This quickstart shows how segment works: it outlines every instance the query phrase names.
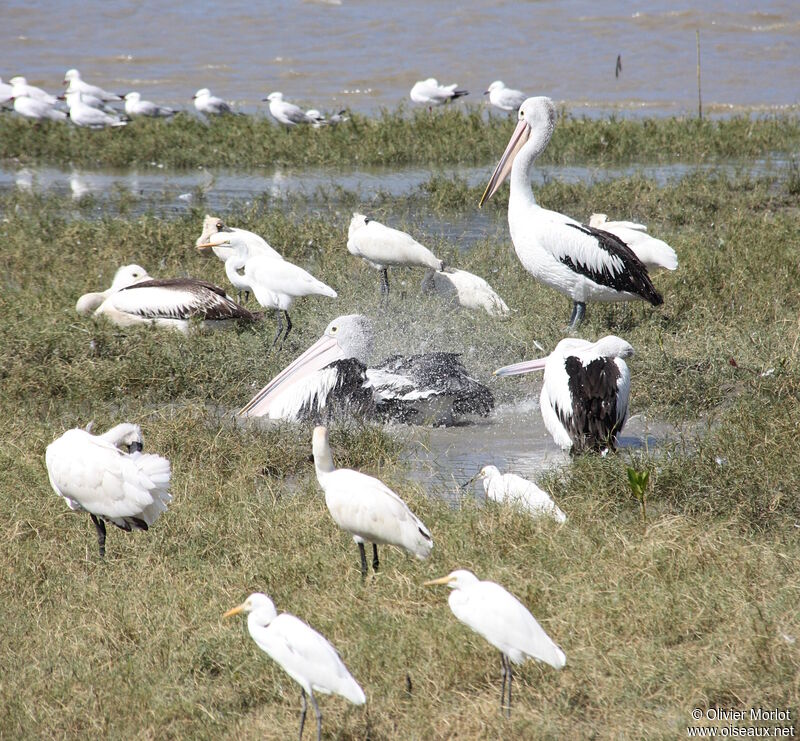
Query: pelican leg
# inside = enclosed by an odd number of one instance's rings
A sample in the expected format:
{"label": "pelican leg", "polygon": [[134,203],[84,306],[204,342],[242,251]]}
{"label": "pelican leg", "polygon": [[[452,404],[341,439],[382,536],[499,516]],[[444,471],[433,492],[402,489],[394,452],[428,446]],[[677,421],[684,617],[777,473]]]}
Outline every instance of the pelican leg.
{"label": "pelican leg", "polygon": [[358,545],[361,561],[361,571],[362,579],[366,579],[368,569],[365,550],[363,542],[359,542]]}
{"label": "pelican leg", "polygon": [[317,741],[321,741],[321,729],[322,715],[314,696],[312,691],[310,695],[311,703],[316,715],[317,721]]}
{"label": "pelican leg", "polygon": [[91,518],[96,528],[97,533],[100,557],[104,559],[105,555],[106,529],[105,522],[94,514],[90,513]]}
{"label": "pelican leg", "polygon": [[303,732],[307,711],[307,707],[306,694],[304,689],[301,689],[302,708],[300,721],[299,736],[299,741],[302,741]]}
{"label": "pelican leg", "polygon": [[273,349],[281,335],[283,331],[283,325],[282,321],[281,312],[277,310],[276,314],[277,318],[277,330],[271,346]]}
{"label": "pelican leg", "polygon": [[574,330],[583,322],[585,314],[586,306],[585,302],[574,301],[572,313],[570,317],[569,324],[566,330],[570,331]]}
{"label": "pelican leg", "polygon": [[372,564],[374,572],[377,572],[379,567],[379,562],[377,545],[374,543],[372,544],[373,552],[373,559]]}
{"label": "pelican leg", "polygon": [[388,268],[382,268],[381,272],[381,276],[380,291],[382,296],[388,296],[389,292],[388,272]]}

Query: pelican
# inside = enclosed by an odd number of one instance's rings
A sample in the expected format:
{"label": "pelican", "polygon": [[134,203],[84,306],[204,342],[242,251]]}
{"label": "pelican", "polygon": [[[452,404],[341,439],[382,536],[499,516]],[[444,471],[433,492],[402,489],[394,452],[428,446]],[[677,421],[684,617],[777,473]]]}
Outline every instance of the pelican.
{"label": "pelican", "polygon": [[435,292],[444,298],[449,299],[459,305],[469,309],[484,310],[491,316],[505,316],[511,312],[503,300],[484,279],[467,271],[448,268],[443,271],[429,270],[423,280],[421,286],[422,292]]}
{"label": "pelican", "polygon": [[288,127],[292,127],[298,124],[319,124],[321,116],[318,111],[314,110],[305,113],[299,106],[284,100],[282,92],[272,92],[262,101],[269,102],[269,110],[272,117],[281,124]]}
{"label": "pelican", "polygon": [[486,465],[467,484],[475,480],[482,480],[486,498],[499,503],[507,502],[520,507],[533,516],[550,516],[561,524],[567,520],[566,515],[555,503],[549,495],[532,482],[527,480],[516,474],[510,473],[502,474],[496,466]]}
{"label": "pelican", "polygon": [[391,266],[424,267],[440,271],[445,269],[444,262],[435,257],[429,250],[404,232],[386,226],[359,213],[354,213],[349,226],[347,248],[350,253],[365,260],[373,267],[381,271],[381,294],[388,295],[389,291],[388,274],[387,268]]}
{"label": "pelican", "polygon": [[45,457],[50,483],[55,492],[65,499],[70,509],[89,513],[97,531],[100,556],[105,557],[106,526],[107,522],[129,532],[133,529],[148,530],[172,499],[169,489],[171,471],[169,461],[159,455],[142,453],[142,436],[140,428],[136,424],[122,423],[99,435],[93,435],[87,430],[76,428],[67,431],[47,447]]}
{"label": "pelican", "polygon": [[677,270],[678,260],[675,250],[663,241],[648,234],[647,226],[638,223],[626,221],[609,221],[607,215],[602,213],[594,213],[589,220],[589,226],[598,229],[609,232],[625,242],[649,271],[664,269],[671,271]]}
{"label": "pelican", "polygon": [[238,413],[246,417],[267,417],[274,420],[297,421],[352,413],[405,423],[450,424],[466,415],[477,414],[485,416],[493,409],[494,401],[490,390],[468,375],[456,353],[432,353],[408,357],[392,356],[376,367],[368,368],[367,363],[372,346],[373,334],[369,320],[364,315],[344,315],[331,321],[321,338],[267,384]]}
{"label": "pelican", "polygon": [[105,316],[117,325],[122,327],[150,323],[187,332],[193,320],[200,320],[203,327],[214,328],[228,325],[232,320],[255,321],[258,317],[230,299],[221,288],[205,281],[190,278],[154,279],[139,266],[132,265],[118,270],[111,287],[106,292],[85,294],[79,299],[76,308],[80,313],[88,313],[94,309],[94,316]]}
{"label": "pelican", "polygon": [[15,76],[8,81],[12,88],[12,95],[14,98],[19,97],[28,97],[46,104],[53,106],[57,105],[57,98],[38,87],[28,84],[25,76]]}
{"label": "pelican", "polygon": [[66,92],[71,92],[76,91],[104,102],[115,101],[121,101],[122,97],[116,94],[108,92],[98,86],[89,84],[82,79],[78,70],[73,68],[69,70],[65,73],[64,83],[66,86]]}
{"label": "pelican", "polygon": [[461,97],[469,94],[467,90],[457,89],[457,84],[446,85],[440,85],[435,78],[428,78],[428,79],[416,82],[411,89],[410,94],[411,100],[416,103],[427,105],[430,107],[444,104]]}
{"label": "pelican", "polygon": [[224,613],[223,618],[246,612],[248,630],[256,645],[272,659],[293,679],[301,686],[302,709],[299,734],[301,741],[307,712],[306,695],[310,698],[317,720],[317,741],[321,740],[321,728],[322,716],[313,693],[337,694],[355,705],[362,705],[367,701],[364,692],[346,668],[337,651],[329,641],[303,621],[288,613],[278,614],[273,602],[268,596],[262,593],[253,593],[240,605]]}
{"label": "pelican", "polygon": [[217,115],[232,113],[231,106],[219,97],[213,96],[208,88],[203,88],[196,91],[193,97],[194,105],[197,111],[204,114]]}
{"label": "pelican", "polygon": [[488,95],[490,104],[504,111],[517,111],[525,101],[528,96],[521,91],[509,88],[501,81],[497,80],[490,84],[484,95]]}
{"label": "pelican", "polygon": [[127,121],[122,119],[117,116],[109,114],[98,108],[93,107],[82,100],[82,93],[77,90],[65,93],[65,98],[69,112],[69,117],[72,122],[78,126],[98,129],[108,127],[119,127],[127,125]]}
{"label": "pelican", "polygon": [[[272,344],[276,344],[283,331],[282,313],[286,320],[286,328],[281,343],[281,347],[293,327],[288,311],[296,298],[312,295],[321,295],[337,299],[337,291],[315,278],[305,270],[283,259],[265,255],[249,255],[247,239],[231,233],[226,243],[233,247],[234,251],[225,261],[226,274],[236,288],[252,291],[256,300],[262,307],[277,310],[277,331]],[[237,271],[244,268],[244,275],[240,275]],[[197,249],[206,249],[205,245]]]}
{"label": "pelican", "polygon": [[[526,607],[513,595],[497,583],[489,581],[481,581],[470,571],[459,569],[444,577],[425,582],[424,586],[445,585],[453,590],[448,599],[448,604],[456,618],[480,635],[501,652],[502,669],[501,710],[505,707],[509,716],[511,711],[512,677],[511,663],[522,664],[530,657],[558,669],[566,665],[566,656],[559,646],[551,639]],[[506,691],[506,680],[508,684],[508,703],[505,705]]]}
{"label": "pelican", "polygon": [[583,320],[587,301],[611,302],[643,299],[658,307],[664,301],[653,285],[644,265],[620,238],[608,232],[582,224],[560,213],[541,208],[536,202],[530,184],[533,163],[546,147],[554,130],[556,113],[553,103],[547,96],[526,99],[519,111],[517,126],[506,149],[490,179],[479,205],[490,199],[510,173],[511,183],[508,216],[510,231],[516,252],[524,268],[538,280],[570,297],[574,301],[569,330],[575,329]]}
{"label": "pelican", "polygon": [[430,532],[398,495],[378,479],[354,470],[335,468],[328,439],[328,429],[322,425],[314,428],[312,444],[315,468],[318,481],[325,494],[325,501],[332,518],[339,527],[352,535],[359,548],[362,579],[367,576],[367,564],[364,541],[372,542],[373,558],[372,564],[374,572],[379,569],[378,545],[393,545],[422,560],[428,558],[433,547],[433,541]]}
{"label": "pelican", "polygon": [[56,108],[45,101],[34,98],[27,95],[14,95],[12,99],[14,111],[24,117],[39,121],[46,119],[58,121],[63,121],[67,119],[67,114],[63,111]]}
{"label": "pelican", "polygon": [[559,447],[577,452],[588,450],[604,452],[615,447],[617,433],[621,431],[627,418],[630,389],[630,372],[624,359],[633,356],[634,349],[627,341],[610,334],[594,343],[575,338],[567,338],[560,341],[552,353],[545,358],[521,362],[498,369],[494,373],[499,376],[508,376],[544,369],[544,381],[540,397],[540,408],[545,426]]}
{"label": "pelican", "polygon": [[131,117],[136,117],[141,116],[158,118],[159,117],[169,117],[175,114],[175,110],[171,108],[158,105],[150,101],[143,100],[140,93],[134,91],[126,94],[124,97],[125,102],[124,107],[126,113]]}
{"label": "pelican", "polygon": [[196,242],[196,246],[199,252],[210,246],[214,254],[224,263],[236,250],[228,244],[232,234],[236,235],[246,243],[248,254],[252,256],[261,254],[282,259],[282,255],[275,250],[260,236],[250,231],[227,226],[222,219],[206,214],[203,224],[203,232]]}

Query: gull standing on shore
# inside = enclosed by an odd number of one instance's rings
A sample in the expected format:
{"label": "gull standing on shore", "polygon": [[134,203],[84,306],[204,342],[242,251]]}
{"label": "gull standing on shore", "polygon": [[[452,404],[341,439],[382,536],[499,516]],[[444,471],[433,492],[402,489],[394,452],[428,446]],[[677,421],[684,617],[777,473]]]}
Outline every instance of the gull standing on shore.
{"label": "gull standing on shore", "polygon": [[428,79],[416,82],[411,89],[410,93],[410,97],[413,102],[420,104],[428,105],[429,107],[442,105],[451,101],[469,94],[467,90],[461,89],[457,89],[457,84],[446,85],[440,85],[435,78],[428,78]]}
{"label": "gull standing on shore", "polygon": [[290,127],[300,124],[319,125],[320,119],[324,120],[319,111],[313,110],[306,112],[302,110],[299,106],[284,100],[282,92],[271,92],[263,101],[269,103],[269,110],[271,115],[276,121],[285,126]]}
{"label": "gull standing on shore", "polygon": [[67,93],[76,91],[104,102],[114,102],[123,100],[121,96],[107,91],[98,86],[89,84],[82,79],[78,70],[73,68],[69,70],[65,73],[64,83],[67,87],[66,88]]}
{"label": "gull standing on shore", "polygon": [[528,97],[528,96],[521,91],[509,88],[501,81],[498,80],[491,83],[483,95],[489,95],[489,100],[490,104],[504,111],[517,111]]}
{"label": "gull standing on shore", "polygon": [[131,117],[141,116],[158,118],[159,117],[169,117],[175,114],[175,110],[168,107],[158,105],[150,101],[142,100],[139,92],[132,91],[126,94],[124,108],[126,113]]}
{"label": "gull standing on shore", "polygon": [[231,107],[227,102],[220,98],[212,95],[208,88],[201,88],[194,94],[193,99],[195,108],[198,112],[209,115],[216,115],[229,114],[233,112]]}

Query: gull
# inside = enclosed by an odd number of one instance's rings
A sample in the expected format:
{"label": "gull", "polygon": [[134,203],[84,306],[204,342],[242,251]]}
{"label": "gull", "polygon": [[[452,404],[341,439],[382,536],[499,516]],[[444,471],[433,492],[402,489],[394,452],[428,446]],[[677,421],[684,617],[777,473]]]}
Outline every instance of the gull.
{"label": "gull", "polygon": [[434,292],[445,298],[450,300],[459,305],[469,309],[484,310],[491,316],[504,316],[509,314],[510,310],[503,300],[484,279],[467,271],[448,268],[442,271],[429,270],[422,281],[421,288],[422,292]]}
{"label": "gull", "polygon": [[630,372],[624,359],[632,356],[635,350],[628,342],[614,335],[608,335],[594,343],[576,338],[566,338],[560,341],[552,353],[544,358],[520,362],[496,370],[494,375],[503,376],[521,374],[544,369],[544,380],[540,397],[540,408],[544,423],[557,445],[576,453],[588,450],[605,453],[616,446],[616,437],[623,427],[627,418],[630,392]]}
{"label": "gull", "polygon": [[625,242],[649,271],[664,269],[671,271],[677,270],[678,260],[675,250],[663,241],[648,234],[647,226],[638,223],[627,221],[609,221],[606,214],[596,213],[589,218],[589,226],[598,229],[609,232]]}
{"label": "gull", "polygon": [[247,622],[248,630],[256,645],[278,664],[285,672],[301,686],[302,711],[300,721],[299,737],[301,741],[307,712],[307,694],[310,699],[317,719],[317,741],[321,740],[321,728],[322,716],[313,693],[337,694],[355,705],[362,705],[367,701],[364,692],[346,668],[334,646],[323,636],[297,617],[288,613],[278,614],[274,604],[268,596],[262,593],[253,593],[240,605],[224,612],[224,619],[240,613],[248,614]]}
{"label": "gull", "polygon": [[56,108],[52,105],[42,100],[36,99],[26,95],[15,95],[13,98],[14,111],[24,117],[39,121],[46,119],[58,121],[63,121],[67,119],[67,113]]}
{"label": "gull", "polygon": [[[446,585],[452,590],[447,602],[456,618],[480,635],[501,652],[502,666],[501,709],[505,708],[510,716],[512,674],[511,663],[521,664],[531,657],[560,670],[566,665],[566,656],[559,646],[551,639],[527,608],[512,594],[495,582],[481,581],[470,571],[459,569],[444,577],[425,582],[425,586]],[[506,691],[506,681],[508,685],[508,703],[505,705]]]}
{"label": "gull", "polygon": [[556,114],[553,102],[547,97],[527,98],[519,110],[517,126],[508,145],[490,179],[479,205],[490,199],[510,173],[511,177],[508,219],[511,236],[517,255],[525,269],[536,279],[570,297],[574,303],[568,329],[575,329],[583,320],[587,301],[611,302],[644,299],[656,307],[664,302],[655,288],[644,265],[625,242],[613,234],[578,222],[563,214],[540,207],[536,202],[530,185],[531,173],[535,159],[545,150],[554,130]]}
{"label": "gull", "polygon": [[367,564],[364,541],[372,542],[373,559],[372,565],[375,572],[379,569],[378,545],[393,545],[422,560],[428,558],[433,547],[433,541],[430,532],[397,494],[376,478],[351,469],[335,469],[328,438],[328,429],[322,425],[314,428],[312,444],[315,468],[318,481],[325,494],[325,501],[332,518],[339,527],[352,535],[359,548],[362,579],[367,576]]}
{"label": "gull", "polygon": [[[277,121],[285,126],[291,127],[300,124],[319,124],[319,111],[313,110],[305,113],[300,107],[296,105],[284,100],[282,92],[272,92],[262,101],[269,102],[269,110],[272,117]],[[316,114],[316,116],[310,115],[311,113]]]}
{"label": "gull", "polygon": [[139,426],[123,422],[101,435],[93,435],[87,430],[76,428],[67,431],[47,447],[45,457],[50,483],[55,492],[65,499],[70,509],[89,513],[97,531],[100,556],[105,556],[106,522],[129,532],[133,529],[146,531],[165,510],[172,498],[169,492],[171,470],[169,461],[159,455],[142,453],[142,435]]}
{"label": "gull", "polygon": [[103,102],[121,101],[123,97],[107,91],[98,86],[90,84],[82,80],[79,70],[72,68],[65,73],[64,82],[66,86],[66,92],[78,92]]}
{"label": "gull", "polygon": [[124,108],[126,113],[131,117],[143,116],[148,117],[170,117],[176,113],[172,108],[158,105],[150,101],[142,100],[140,92],[128,92],[124,97],[125,101]]}
{"label": "gull", "polygon": [[393,266],[410,267],[414,266],[430,268],[436,270],[444,270],[445,266],[444,262],[435,257],[432,252],[404,232],[386,226],[360,213],[354,213],[349,226],[347,248],[350,253],[365,260],[373,267],[381,271],[380,291],[384,296],[389,294],[388,267]]}
{"label": "gull", "polygon": [[3,106],[8,103],[13,103],[13,86],[7,83],[4,83],[0,77],[0,106]]}
{"label": "gull", "polygon": [[428,105],[429,107],[441,105],[447,103],[460,97],[468,95],[468,91],[461,89],[457,89],[457,84],[453,84],[445,86],[439,84],[435,78],[428,78],[428,79],[416,82],[411,89],[410,96],[413,102]]}
{"label": "gull", "polygon": [[549,516],[563,524],[567,519],[564,513],[556,504],[551,497],[534,483],[514,473],[501,473],[497,467],[492,465],[486,465],[465,486],[476,480],[482,480],[485,494],[487,498],[499,503],[507,502],[520,507],[533,516]]}
{"label": "gull", "polygon": [[227,226],[222,219],[207,214],[204,219],[202,235],[195,241],[198,252],[210,247],[219,260],[224,263],[235,251],[233,247],[228,244],[231,235],[235,235],[245,242],[249,256],[264,255],[282,259],[282,255],[275,250],[260,236],[247,230]]}
{"label": "gull", "polygon": [[58,101],[56,97],[35,86],[29,85],[25,77],[21,76],[15,76],[8,81],[12,87],[12,97],[20,97],[27,96],[35,100],[49,104],[51,106],[55,106]]}
{"label": "gull", "polygon": [[195,109],[199,112],[205,114],[216,115],[232,113],[231,106],[219,97],[213,96],[208,88],[202,88],[197,91],[193,97]]}
{"label": "gull", "polygon": [[96,129],[110,127],[118,127],[125,126],[128,122],[114,115],[110,115],[99,109],[86,104],[82,99],[82,93],[78,90],[65,93],[65,97],[69,111],[69,117],[72,122],[78,126]]}
{"label": "gull", "polygon": [[489,100],[492,105],[504,111],[517,111],[527,98],[528,96],[521,91],[509,88],[501,81],[498,80],[491,83],[483,95],[489,95]]}
{"label": "gull", "polygon": [[246,417],[267,417],[273,420],[295,421],[316,420],[325,417],[358,415],[408,424],[449,425],[472,415],[487,416],[494,407],[494,399],[488,388],[469,375],[456,353],[437,352],[407,356],[393,355],[376,365],[367,367],[374,339],[371,323],[364,315],[343,315],[331,321],[320,338],[267,384],[238,413]]}

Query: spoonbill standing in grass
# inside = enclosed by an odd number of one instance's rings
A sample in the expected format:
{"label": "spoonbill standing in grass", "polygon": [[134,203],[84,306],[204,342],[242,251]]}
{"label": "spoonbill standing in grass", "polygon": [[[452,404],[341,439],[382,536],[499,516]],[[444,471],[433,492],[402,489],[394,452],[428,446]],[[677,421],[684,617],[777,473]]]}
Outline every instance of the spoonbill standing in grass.
{"label": "spoonbill standing in grass", "polygon": [[240,605],[223,613],[225,618],[241,613],[246,613],[248,630],[258,647],[279,665],[301,687],[302,709],[300,721],[299,737],[301,741],[307,712],[307,694],[310,699],[317,719],[317,741],[321,740],[321,729],[322,715],[313,693],[337,694],[355,705],[362,705],[367,701],[364,692],[349,672],[333,645],[323,636],[297,617],[288,613],[278,614],[274,604],[268,596],[262,593],[253,593]]}
{"label": "spoonbill standing in grass", "polygon": [[610,302],[643,299],[657,307],[664,301],[653,285],[645,266],[628,245],[616,235],[578,222],[560,213],[542,208],[536,202],[530,184],[533,163],[546,147],[554,130],[556,114],[553,102],[547,96],[526,99],[519,111],[517,126],[480,200],[480,206],[495,193],[510,173],[511,177],[508,219],[512,240],[518,257],[526,270],[538,280],[570,297],[574,301],[569,329],[575,329],[583,320],[587,301]]}
{"label": "spoonbill standing in grass", "polygon": [[503,300],[484,279],[467,271],[448,268],[443,271],[429,270],[423,279],[421,286],[422,292],[435,292],[444,298],[449,299],[460,306],[471,309],[484,310],[492,316],[505,316],[511,311]]}
{"label": "spoonbill standing in grass", "polygon": [[246,243],[248,255],[252,256],[261,254],[282,259],[282,255],[275,250],[260,236],[251,231],[243,229],[231,227],[225,224],[223,220],[207,214],[204,219],[202,235],[196,240],[196,247],[200,251],[210,247],[219,260],[224,263],[235,251],[233,247],[228,244],[232,234],[237,236]]}
{"label": "spoonbill standing in grass", "polygon": [[[502,668],[501,711],[504,707],[510,716],[512,697],[512,674],[511,663],[522,664],[530,657],[560,670],[566,663],[566,656],[559,646],[551,639],[526,607],[513,595],[497,583],[489,581],[481,581],[470,571],[459,569],[444,577],[426,582],[425,586],[446,585],[452,590],[447,602],[456,618],[480,635],[501,652]],[[508,686],[508,701],[506,706],[506,682]]]}
{"label": "spoonbill standing in grass", "polygon": [[233,112],[231,106],[225,101],[217,96],[213,96],[208,88],[203,88],[196,91],[193,98],[195,108],[198,112],[209,115],[216,115],[229,114]]}
{"label": "spoonbill standing in grass", "polygon": [[[225,272],[235,287],[251,291],[257,301],[262,307],[277,310],[277,330],[272,345],[276,344],[283,331],[282,313],[286,320],[286,328],[281,343],[281,348],[292,328],[288,310],[296,298],[312,295],[321,295],[337,299],[337,291],[315,278],[305,270],[283,259],[263,254],[250,256],[247,240],[233,232],[226,241],[235,251],[225,261]],[[243,276],[237,272],[243,268]]]}
{"label": "spoonbill standing in grass", "polygon": [[518,90],[509,88],[501,81],[497,80],[490,84],[484,95],[488,95],[490,104],[504,111],[517,111],[528,97],[526,94]]}
{"label": "spoonbill standing in grass", "polygon": [[391,545],[401,548],[411,555],[424,560],[430,555],[433,545],[432,535],[400,497],[377,478],[349,469],[335,469],[329,444],[327,427],[318,426],[314,429],[312,445],[315,467],[318,481],[325,494],[325,501],[332,518],[340,528],[351,534],[360,551],[362,579],[367,576],[367,563],[364,542],[371,541],[373,550],[373,571],[379,569],[378,545]]}
{"label": "spoonbill standing in grass", "polygon": [[67,431],[47,447],[45,457],[50,483],[57,494],[65,499],[70,509],[89,513],[97,531],[100,556],[105,556],[106,522],[111,523],[123,530],[148,530],[172,499],[169,490],[171,471],[169,461],[159,455],[142,453],[142,436],[140,428],[136,424],[122,423],[96,437],[86,430],[76,428]]}
{"label": "spoonbill standing in grass", "polygon": [[446,85],[440,85],[435,78],[428,78],[428,79],[416,82],[411,89],[410,94],[411,100],[416,103],[431,106],[439,106],[469,94],[467,90],[458,89],[457,84]]}
{"label": "spoonbill standing in grass", "polygon": [[533,516],[549,516],[561,523],[566,521],[566,516],[549,495],[532,482],[516,474],[510,473],[502,474],[496,466],[486,465],[467,484],[467,486],[476,480],[482,480],[486,498],[499,503],[507,503],[520,507]]}
{"label": "spoonbill standing in grass", "polygon": [[596,213],[589,218],[589,226],[598,229],[611,233],[627,244],[649,271],[664,269],[671,271],[677,270],[678,265],[678,258],[673,248],[663,241],[648,234],[647,226],[638,223],[626,221],[609,221],[606,214]]}
{"label": "spoonbill standing in grass", "polygon": [[385,295],[389,293],[388,273],[387,268],[391,266],[422,267],[438,270],[445,270],[444,262],[435,257],[431,251],[419,243],[406,233],[386,226],[370,218],[358,213],[354,213],[349,226],[347,248],[350,253],[365,260],[373,267],[381,271],[381,293]]}
{"label": "spoonbill standing in grass", "polygon": [[525,361],[496,370],[494,375],[503,376],[521,374],[544,369],[544,380],[540,397],[540,408],[545,426],[557,444],[576,453],[588,450],[603,452],[615,448],[617,435],[623,427],[627,418],[630,389],[630,372],[624,359],[633,355],[634,349],[627,341],[610,334],[594,343],[576,338],[567,338],[560,341],[552,353],[544,358]]}

